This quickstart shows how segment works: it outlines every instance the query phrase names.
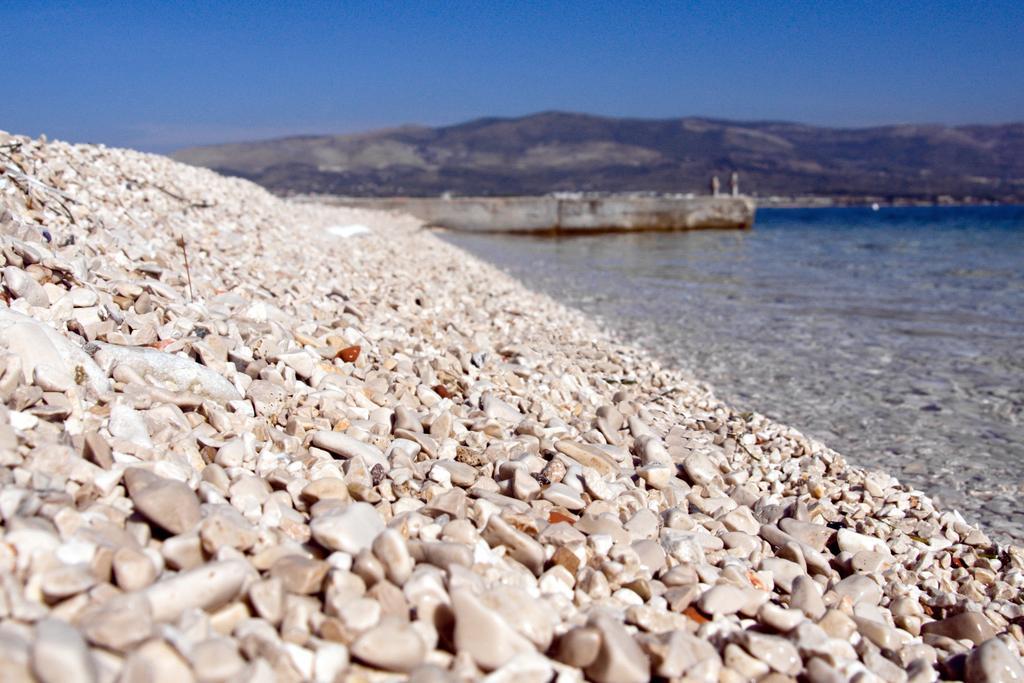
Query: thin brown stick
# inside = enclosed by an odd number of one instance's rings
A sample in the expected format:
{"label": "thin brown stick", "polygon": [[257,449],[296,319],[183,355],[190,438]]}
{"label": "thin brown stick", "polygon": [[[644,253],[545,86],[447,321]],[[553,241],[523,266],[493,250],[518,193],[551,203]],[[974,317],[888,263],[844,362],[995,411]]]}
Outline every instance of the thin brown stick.
{"label": "thin brown stick", "polygon": [[192,208],[212,208],[215,204],[205,200],[197,202],[191,200],[179,193],[170,190],[154,183],[147,181],[132,181],[141,186],[147,185],[173,198],[186,203]]}
{"label": "thin brown stick", "polygon": [[185,239],[183,236],[179,236],[177,243],[182,250],[184,258],[189,294],[190,302],[194,300],[194,296],[193,292],[192,283]]}

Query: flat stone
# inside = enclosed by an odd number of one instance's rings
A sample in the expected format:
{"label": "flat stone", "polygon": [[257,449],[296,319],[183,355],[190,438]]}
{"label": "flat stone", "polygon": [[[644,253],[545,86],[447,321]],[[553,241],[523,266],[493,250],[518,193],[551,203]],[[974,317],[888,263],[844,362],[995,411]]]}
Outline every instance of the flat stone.
{"label": "flat stone", "polygon": [[1004,643],[997,638],[990,638],[972,650],[967,658],[965,671],[967,683],[1007,683],[1024,681],[1024,665],[1018,657],[1014,655]]}
{"label": "flat stone", "polygon": [[32,306],[49,307],[49,298],[41,285],[25,271],[17,267],[9,266],[2,269],[3,281],[6,288],[14,297],[23,299]]}
{"label": "flat stone", "polygon": [[797,648],[789,641],[780,637],[756,633],[751,631],[744,631],[742,644],[749,654],[765,663],[773,670],[786,675],[796,676],[802,670],[802,662]]}
{"label": "flat stone", "polygon": [[564,508],[571,511],[581,510],[585,508],[586,504],[583,500],[578,492],[565,484],[557,483],[553,483],[544,489],[542,495],[543,499],[548,501],[553,504]]}
{"label": "flat stone", "polygon": [[301,491],[301,496],[311,504],[315,503],[321,500],[331,500],[346,501],[350,499],[350,495],[347,484],[343,479],[336,477],[324,477],[311,482]]}
{"label": "flat stone", "polygon": [[890,650],[895,651],[899,649],[901,640],[895,629],[890,627],[885,624],[875,620],[853,615],[852,618],[857,627],[857,631],[880,648],[884,650]]}
{"label": "flat stone", "polygon": [[840,529],[837,533],[837,540],[840,550],[855,554],[861,551],[873,551],[888,555],[892,554],[887,544],[882,539],[872,536],[857,533],[847,529]]}
{"label": "flat stone", "polygon": [[512,526],[498,515],[492,515],[481,535],[492,547],[496,545],[504,545],[508,550],[509,556],[522,564],[539,577],[544,568],[545,558],[544,548],[535,540]]}
{"label": "flat stone", "polygon": [[385,529],[373,540],[372,549],[374,554],[383,566],[388,580],[397,586],[403,586],[410,576],[414,568],[415,563],[408,550],[405,540],[400,533],[392,529]]}
{"label": "flat stone", "polygon": [[422,663],[426,655],[426,646],[416,631],[411,626],[388,620],[363,634],[351,646],[352,655],[371,666],[386,670],[403,672],[410,671]]}
{"label": "flat stone", "polygon": [[76,623],[90,643],[109,649],[122,652],[149,638],[153,630],[152,610],[148,599],[141,593],[129,593],[116,596],[99,605],[87,609],[77,618]]}
{"label": "flat stone", "polygon": [[370,549],[376,536],[385,529],[385,524],[375,509],[367,503],[355,502],[316,518],[309,525],[312,536],[319,544],[330,550],[339,550],[354,555],[365,549]]}
{"label": "flat stone", "polygon": [[817,620],[825,615],[826,607],[818,585],[813,579],[805,575],[799,575],[793,580],[790,601],[790,607],[799,609],[811,619]]}
{"label": "flat stone", "polygon": [[[256,542],[258,538],[257,530],[248,521],[243,515],[230,505],[219,504],[207,506],[207,514],[199,526],[200,539],[204,550],[211,555],[216,554],[221,548],[232,548],[242,551],[250,549]],[[243,478],[238,482],[245,482]]]}
{"label": "flat stone", "polygon": [[922,627],[922,633],[939,635],[958,640],[966,639],[978,645],[995,637],[996,631],[992,624],[983,614],[976,612],[962,612],[962,613],[937,621],[925,623]]}
{"label": "flat stone", "polygon": [[834,530],[824,525],[801,521],[791,518],[784,518],[779,521],[778,526],[789,535],[801,542],[820,552],[824,550],[830,538],[835,534]]}
{"label": "flat stone", "polygon": [[80,633],[67,622],[49,618],[37,622],[35,626],[35,638],[32,644],[32,672],[41,683],[91,683],[97,680],[97,668],[93,657]]}
{"label": "flat stone", "polygon": [[122,403],[116,403],[111,407],[108,428],[112,436],[126,440],[136,445],[146,448],[152,448],[153,444],[146,424],[141,413]]}
{"label": "flat stone", "polygon": [[557,656],[559,661],[576,668],[586,668],[596,661],[601,647],[602,639],[601,632],[593,627],[575,627],[567,632],[559,639]]}
{"label": "flat stone", "polygon": [[486,416],[493,419],[497,419],[517,423],[523,419],[523,415],[515,408],[505,401],[489,392],[481,396],[481,406]]}
{"label": "flat stone", "polygon": [[601,636],[601,645],[597,657],[585,670],[588,677],[599,683],[643,683],[649,680],[651,676],[649,658],[620,622],[604,615],[599,615],[589,620],[589,625],[597,630]]}
{"label": "flat stone", "polygon": [[247,562],[240,560],[229,560],[218,562],[212,562],[162,580],[150,586],[141,593],[149,599],[154,620],[161,622],[174,621],[185,611],[191,609],[213,610],[223,606],[237,597],[240,593],[246,580],[254,571]]}
{"label": "flat stone", "polygon": [[474,595],[468,589],[457,589],[451,592],[452,609],[455,617],[455,645],[458,653],[466,653],[478,666],[487,671],[499,668],[519,653],[535,651],[533,645],[523,636],[517,632],[495,611],[488,608]]}
{"label": "flat stone", "polygon": [[252,403],[256,414],[268,417],[276,417],[284,407],[286,396],[284,387],[266,380],[254,380],[246,390],[246,396]]}
{"label": "flat stone", "polygon": [[270,576],[281,580],[284,589],[291,593],[302,595],[318,593],[329,568],[326,562],[309,558],[299,555],[286,555],[275,562],[270,571]]}
{"label": "flat stone", "polygon": [[719,473],[718,469],[707,456],[701,453],[695,452],[689,455],[684,459],[682,464],[683,470],[689,482],[696,485],[704,485],[710,483]]}
{"label": "flat stone", "polygon": [[157,577],[158,571],[152,560],[144,552],[128,547],[121,547],[114,553],[112,566],[116,583],[123,591],[133,591],[140,590],[151,584]]}
{"label": "flat stone", "polygon": [[882,589],[875,581],[863,575],[853,574],[838,582],[832,589],[839,597],[849,597],[854,604],[863,602],[872,605],[878,605],[882,596]]}
{"label": "flat stone", "polygon": [[369,468],[379,464],[383,467],[385,472],[389,470],[390,464],[383,454],[378,448],[338,432],[326,431],[318,431],[313,433],[311,441],[312,445],[323,449],[343,458],[363,458]]}
{"label": "flat stone", "polygon": [[129,494],[136,509],[149,520],[172,534],[182,534],[192,529],[199,523],[201,516],[200,503],[194,492],[185,484],[179,481],[160,477],[142,468],[128,468],[124,473],[124,478]]}
{"label": "flat stone", "polygon": [[239,653],[238,646],[230,638],[212,637],[195,644],[191,649],[189,656],[190,661],[197,677],[200,681],[228,681],[239,674],[244,668],[246,663]]}
{"label": "flat stone", "polygon": [[745,591],[739,587],[725,584],[720,584],[711,587],[701,595],[698,605],[703,613],[714,615],[724,615],[733,614],[743,609],[747,602],[748,597]]}
{"label": "flat stone", "polygon": [[560,452],[584,466],[593,468],[603,476],[613,475],[619,471],[619,465],[605,452],[589,444],[583,444],[564,439],[555,442],[554,446]]}
{"label": "flat stone", "polygon": [[751,535],[756,535],[759,531],[761,525],[759,521],[755,519],[751,510],[746,506],[740,506],[727,513],[719,519],[725,527],[731,531],[736,531],[745,533]]}
{"label": "flat stone", "polygon": [[153,681],[172,681],[184,683],[190,683],[195,680],[187,663],[171,645],[164,640],[154,639],[145,643],[126,658],[118,683],[149,683]]}
{"label": "flat stone", "polygon": [[61,566],[48,570],[41,575],[40,587],[45,598],[50,602],[55,602],[82,593],[96,584],[97,580],[88,567],[82,564]]}
{"label": "flat stone", "polygon": [[185,356],[147,348],[125,346],[100,342],[92,342],[97,349],[93,357],[99,365],[108,370],[115,366],[127,366],[143,377],[157,380],[168,388],[175,391],[187,391],[218,402],[225,402],[242,398],[237,389],[223,376]]}
{"label": "flat stone", "polygon": [[274,625],[279,624],[284,616],[285,606],[285,591],[283,581],[278,578],[271,578],[252,583],[249,587],[247,592],[249,600],[256,611],[257,615]]}

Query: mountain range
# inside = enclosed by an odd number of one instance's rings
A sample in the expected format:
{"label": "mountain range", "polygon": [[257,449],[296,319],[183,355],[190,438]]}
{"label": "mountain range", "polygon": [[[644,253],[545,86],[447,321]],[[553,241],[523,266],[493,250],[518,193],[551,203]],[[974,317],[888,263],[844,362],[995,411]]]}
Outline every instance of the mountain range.
{"label": "mountain range", "polygon": [[603,117],[563,112],[547,112],[515,118],[484,118],[442,127],[409,126],[349,135],[301,136],[182,149],[171,155],[178,160],[250,179],[281,195],[313,193],[353,196],[398,196],[543,194],[558,191],[611,192],[707,193],[711,176],[719,175],[724,188],[732,171],[738,172],[743,192],[763,197],[773,195],[826,197],[845,202],[867,197],[896,201],[971,201],[1024,202],[1024,122],[995,125],[897,125],[863,128],[834,128],[776,121],[733,121],[691,117],[659,120]]}

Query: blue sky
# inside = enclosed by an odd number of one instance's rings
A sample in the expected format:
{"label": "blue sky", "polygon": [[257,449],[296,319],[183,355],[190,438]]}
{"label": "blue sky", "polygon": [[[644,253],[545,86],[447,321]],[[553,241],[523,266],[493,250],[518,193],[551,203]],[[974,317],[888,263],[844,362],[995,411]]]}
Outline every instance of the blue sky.
{"label": "blue sky", "polygon": [[4,56],[0,73],[0,130],[163,151],[187,145],[305,133],[349,132],[408,123],[446,124],[481,116],[511,116],[552,109],[636,117],[702,116],[744,119],[779,119],[845,127],[907,122],[984,123],[1024,120],[1024,2],[662,2],[297,2],[39,2],[0,0],[0,39]]}

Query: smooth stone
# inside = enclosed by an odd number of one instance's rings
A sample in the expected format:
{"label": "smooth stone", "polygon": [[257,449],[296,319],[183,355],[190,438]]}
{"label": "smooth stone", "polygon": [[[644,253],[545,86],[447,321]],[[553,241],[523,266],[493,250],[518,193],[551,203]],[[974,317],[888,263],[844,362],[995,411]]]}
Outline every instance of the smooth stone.
{"label": "smooth stone", "polygon": [[743,644],[748,653],[766,664],[773,670],[783,674],[795,676],[802,670],[802,662],[797,648],[789,641],[780,637],[756,633],[751,631],[745,631],[743,635]]}
{"label": "smooth stone", "polygon": [[390,464],[382,452],[376,447],[353,438],[339,432],[325,431],[318,431],[313,433],[311,441],[312,445],[344,458],[362,457],[369,467],[380,464],[386,473],[390,468]]}
{"label": "smooth stone", "polygon": [[165,681],[179,683],[190,683],[196,680],[188,665],[177,651],[168,642],[158,639],[153,639],[131,652],[124,663],[118,683],[152,683]]}
{"label": "smooth stone", "polygon": [[184,612],[190,609],[214,610],[235,599],[240,593],[247,578],[255,572],[244,560],[227,560],[218,562],[211,562],[164,579],[146,588],[142,593],[150,602],[153,619],[159,622],[174,621]]}
{"label": "smooth stone", "polygon": [[254,380],[247,388],[245,397],[251,401],[256,414],[271,418],[275,418],[283,410],[286,398],[286,393],[284,387],[266,380]]}
{"label": "smooth stone", "polygon": [[942,620],[925,623],[922,627],[922,633],[939,635],[951,638],[955,640],[969,640],[977,645],[981,644],[995,637],[997,633],[991,622],[983,614],[976,612],[964,612]]}
{"label": "smooth stone", "polygon": [[410,671],[422,663],[426,655],[426,645],[414,628],[399,622],[388,620],[364,633],[355,640],[351,647],[351,654],[369,665],[382,669],[401,672]]}
{"label": "smooth stone", "polygon": [[892,563],[892,556],[873,551],[859,551],[850,559],[850,567],[854,572],[862,574],[868,574],[882,571]]}
{"label": "smooth stone", "polygon": [[799,575],[793,581],[789,606],[800,610],[812,620],[817,620],[823,617],[827,610],[819,586],[813,579],[805,575]]}
{"label": "smooth stone", "polygon": [[341,551],[354,555],[365,549],[370,549],[375,539],[385,528],[384,522],[373,506],[364,502],[353,502],[340,509],[333,510],[312,520],[309,525],[312,536],[319,544],[330,550]]}
{"label": "smooth stone", "polygon": [[767,557],[761,561],[759,566],[760,570],[771,572],[774,580],[775,586],[785,592],[792,592],[794,582],[800,577],[806,575],[802,567],[798,564],[785,559],[774,557]]}
{"label": "smooth stone", "polygon": [[485,414],[488,418],[497,419],[518,423],[523,419],[522,413],[505,401],[489,392],[481,396],[481,407]]}
{"label": "smooth stone", "polygon": [[246,663],[239,653],[238,647],[233,640],[221,637],[213,637],[200,642],[190,649],[189,658],[199,681],[226,682],[239,675],[244,668]]}
{"label": "smooth stone", "polygon": [[450,475],[451,482],[457,486],[464,487],[468,487],[477,481],[480,475],[476,468],[461,462],[444,460],[435,461],[434,467],[439,467],[445,469]]}
{"label": "smooth stone", "polygon": [[676,468],[658,463],[652,463],[641,467],[637,469],[637,474],[650,488],[661,490],[668,488],[676,474]]}
{"label": "smooth stone", "polygon": [[487,671],[497,669],[506,663],[516,655],[525,652],[534,652],[534,646],[523,636],[516,631],[495,611],[487,607],[467,589],[455,589],[450,594],[455,621],[455,644],[457,652],[468,654],[478,666]]}
{"label": "smooth stone", "polygon": [[126,469],[123,475],[129,494],[136,509],[154,524],[175,535],[184,533],[192,529],[199,523],[201,516],[200,502],[195,493],[183,482],[161,477],[143,468],[134,467]]}
{"label": "smooth stone", "polygon": [[409,552],[405,540],[399,532],[393,529],[384,529],[374,540],[371,547],[374,555],[383,565],[388,580],[397,586],[402,587],[412,574],[415,563]]}
{"label": "smooth stone", "polygon": [[863,575],[853,574],[838,582],[832,589],[839,597],[849,597],[854,605],[863,602],[873,605],[878,605],[882,596],[882,589],[875,581]]}
{"label": "smooth stone", "polygon": [[507,548],[510,557],[526,567],[535,575],[539,576],[544,569],[545,557],[544,548],[535,540],[512,526],[498,515],[492,515],[480,535],[492,546],[503,545]]}
{"label": "smooth stone", "polygon": [[129,547],[122,547],[115,552],[113,557],[112,568],[118,587],[125,591],[133,591],[140,590],[153,583],[158,574],[158,569],[146,553]]}
{"label": "smooth stone", "polygon": [[[25,382],[32,381],[36,365],[47,365],[74,380],[82,379],[95,394],[104,394],[110,390],[110,383],[107,374],[83,348],[69,339],[52,327],[41,323],[31,317],[16,312],[5,306],[0,306],[0,332],[5,337],[9,349],[21,359]],[[79,367],[82,371],[79,378]]]}
{"label": "smooth stone", "polygon": [[590,665],[596,660],[601,647],[602,638],[600,631],[592,627],[575,627],[559,638],[557,656],[558,660],[570,666],[583,669]]}
{"label": "smooth stone", "polygon": [[643,683],[651,679],[650,661],[647,655],[619,621],[605,615],[597,615],[589,620],[588,624],[601,634],[601,645],[597,657],[585,670],[587,676],[598,683]]}
{"label": "smooth stone", "polygon": [[706,455],[698,452],[693,452],[684,459],[682,464],[683,470],[689,482],[696,485],[704,485],[709,483],[715,479],[719,474],[719,470]]}
{"label": "smooth stone", "polygon": [[152,448],[153,444],[147,427],[141,413],[122,403],[118,402],[111,406],[108,428],[112,436],[128,441],[138,446],[146,448]]}
{"label": "smooth stone", "polygon": [[967,683],[1015,683],[1024,681],[1024,666],[1019,657],[1015,656],[1005,644],[999,638],[990,638],[972,650],[967,658],[965,671]]}
{"label": "smooth stone", "polygon": [[554,672],[551,661],[541,654],[534,652],[532,653],[522,653],[514,657],[507,663],[484,678],[482,683],[549,683],[552,679]]}
{"label": "smooth stone", "polygon": [[824,525],[801,521],[793,518],[783,518],[778,522],[778,526],[789,535],[801,542],[820,552],[824,550],[830,538],[835,534],[834,530]]}
{"label": "smooth stone", "polygon": [[884,650],[890,650],[895,651],[899,648],[901,641],[900,637],[894,629],[878,621],[854,615],[852,618],[857,627],[857,631],[880,648]]}
{"label": "smooth stone", "polygon": [[655,659],[658,674],[665,678],[676,679],[687,675],[690,680],[701,680],[718,681],[721,667],[721,660],[718,652],[713,645],[706,640],[680,630],[671,631],[663,649]]}
{"label": "smooth stone", "polygon": [[761,525],[759,521],[755,519],[751,510],[746,506],[739,506],[718,519],[729,531],[745,533],[751,535],[756,535],[759,531]]}
{"label": "smooth stone", "polygon": [[336,477],[324,477],[315,480],[306,485],[301,492],[301,496],[312,503],[324,500],[348,501],[350,497],[347,483],[343,479]]}
{"label": "smooth stone", "polygon": [[553,504],[564,508],[571,511],[576,511],[584,509],[586,505],[579,493],[567,485],[560,483],[554,483],[545,488],[542,494],[543,499]]}
{"label": "smooth stone", "polygon": [[394,415],[393,430],[405,430],[415,432],[424,432],[419,415],[406,406],[400,405],[395,408]]}
{"label": "smooth stone", "polygon": [[93,342],[93,346],[98,349],[93,356],[96,362],[105,369],[109,370],[114,366],[127,366],[144,377],[151,377],[167,385],[175,391],[187,391],[220,402],[239,400],[241,396],[235,386],[223,376],[185,356],[148,348],[123,346],[101,342]]}
{"label": "smooth stone", "polygon": [[583,466],[591,467],[603,476],[609,476],[619,472],[619,465],[612,457],[600,449],[589,444],[582,444],[566,439],[562,439],[554,443],[555,449]]}
{"label": "smooth stone", "polygon": [[59,566],[45,572],[41,575],[40,588],[47,601],[54,602],[79,594],[89,589],[97,583],[96,578],[85,564]]}
{"label": "smooth stone", "polygon": [[861,551],[872,551],[881,553],[885,555],[891,555],[891,551],[886,543],[882,539],[872,536],[857,533],[847,529],[840,529],[837,533],[837,542],[840,550],[854,554]]}
{"label": "smooth stone", "polygon": [[43,287],[25,271],[17,267],[9,266],[2,269],[4,285],[14,297],[23,299],[32,306],[39,307],[46,307],[50,305],[49,299]]}
{"label": "smooth stone", "polygon": [[77,618],[76,623],[86,638],[95,645],[115,651],[126,651],[150,637],[154,627],[150,602],[143,593],[126,593],[112,598],[96,606],[88,608]]}
{"label": "smooth stone", "polygon": [[93,657],[79,631],[66,622],[55,619],[48,618],[35,623],[35,639],[32,644],[31,654],[32,672],[41,683],[91,683],[97,680],[97,668]]}
{"label": "smooth stone", "polygon": [[307,595],[319,592],[324,579],[330,566],[324,561],[311,559],[300,555],[286,555],[275,562],[270,571],[270,576],[281,580],[283,586],[288,592],[301,595]]}
{"label": "smooth stone", "polygon": [[748,600],[747,592],[736,586],[721,584],[713,586],[703,593],[698,601],[698,606],[704,613],[714,615],[726,615],[733,614],[744,608]]}
{"label": "smooth stone", "polygon": [[803,612],[797,609],[786,609],[773,603],[765,603],[759,610],[757,615],[758,621],[780,632],[784,633],[790,631],[795,628],[806,618]]}

